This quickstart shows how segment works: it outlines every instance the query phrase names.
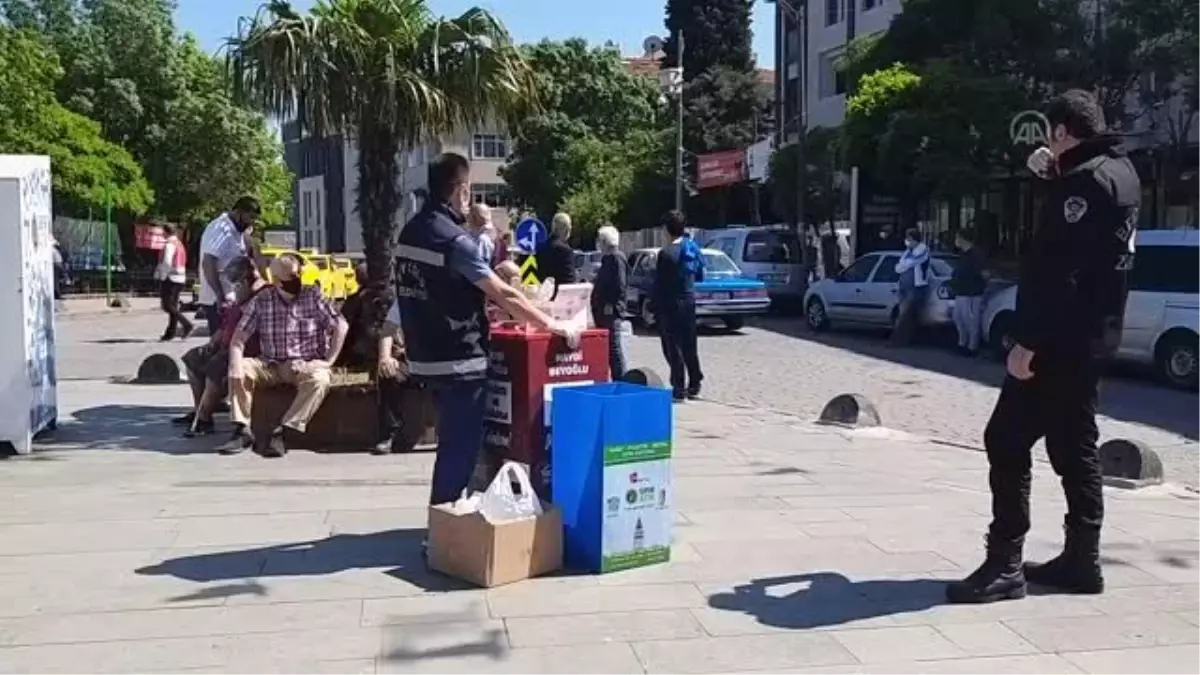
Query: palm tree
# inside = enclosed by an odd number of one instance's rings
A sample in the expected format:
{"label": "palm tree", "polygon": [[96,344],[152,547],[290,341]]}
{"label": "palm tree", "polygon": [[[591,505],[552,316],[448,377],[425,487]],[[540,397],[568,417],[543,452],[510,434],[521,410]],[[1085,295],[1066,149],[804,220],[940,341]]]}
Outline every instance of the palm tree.
{"label": "palm tree", "polygon": [[357,139],[359,151],[357,202],[372,289],[384,290],[389,271],[391,250],[402,194],[397,184],[400,149],[499,120],[512,126],[535,109],[533,74],[503,25],[488,12],[474,7],[453,20],[433,16],[423,0],[319,0],[307,15],[298,14],[286,0],[272,0],[251,19],[243,19],[237,36],[228,40],[228,60],[235,92],[247,103],[281,119],[295,119],[312,134],[343,133]]}

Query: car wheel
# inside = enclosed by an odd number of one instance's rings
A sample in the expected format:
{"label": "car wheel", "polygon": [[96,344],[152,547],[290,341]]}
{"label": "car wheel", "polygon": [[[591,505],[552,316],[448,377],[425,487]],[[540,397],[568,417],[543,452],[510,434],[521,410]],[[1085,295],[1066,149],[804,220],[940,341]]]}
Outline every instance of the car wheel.
{"label": "car wheel", "polygon": [[1198,385],[1198,363],[1200,359],[1198,352],[1198,337],[1194,334],[1183,330],[1169,333],[1160,339],[1155,351],[1155,364],[1160,378],[1169,385],[1181,389],[1195,389]]}
{"label": "car wheel", "polygon": [[639,316],[644,327],[648,329],[653,329],[656,324],[656,318],[653,312],[650,308],[648,299],[641,299],[639,307]]}
{"label": "car wheel", "polygon": [[745,321],[743,317],[724,317],[723,322],[727,329],[731,331],[737,331],[742,329],[745,325]]}
{"label": "car wheel", "polygon": [[996,315],[991,322],[988,338],[988,346],[994,358],[1001,361],[1005,359],[1015,344],[1012,333],[1015,314],[1010,311],[1005,311]]}
{"label": "car wheel", "polygon": [[825,330],[829,327],[830,321],[823,301],[819,298],[814,297],[808,303],[805,309],[806,322],[811,329],[815,331],[821,331]]}

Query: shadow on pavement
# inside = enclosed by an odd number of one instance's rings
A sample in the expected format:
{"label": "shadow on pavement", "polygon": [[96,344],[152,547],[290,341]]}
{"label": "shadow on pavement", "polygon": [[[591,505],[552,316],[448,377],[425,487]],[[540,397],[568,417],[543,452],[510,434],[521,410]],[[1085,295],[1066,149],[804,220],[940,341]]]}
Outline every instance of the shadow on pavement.
{"label": "shadow on pavement", "polygon": [[[396,529],[367,534],[338,534],[317,540],[177,557],[137,569],[136,574],[150,576],[170,576],[199,583],[232,582],[229,586],[199,590],[194,595],[207,592],[234,595],[253,595],[270,596],[269,577],[324,576],[355,569],[380,568],[381,573],[412,584],[427,591],[450,591],[471,588],[468,584],[429,570],[425,563],[421,543],[427,532],[423,529]],[[184,596],[174,601],[183,601],[191,596]]]}
{"label": "shadow on pavement", "polygon": [[[715,594],[709,597],[709,605],[716,609],[743,612],[753,616],[763,625],[788,629],[807,629],[839,625],[873,618],[924,610],[944,603],[945,581],[931,579],[851,581],[843,575],[833,572],[814,573],[752,580],[747,584],[736,586],[732,592]],[[772,593],[774,587],[804,584],[803,588],[784,594]]]}
{"label": "shadow on pavement", "polygon": [[[914,368],[977,382],[998,389],[1005,377],[1004,364],[983,357],[971,359],[957,355],[944,346],[947,341],[943,335],[925,335],[913,347],[891,347],[878,331],[867,329],[817,333],[808,328],[802,319],[781,317],[757,317],[753,323],[755,327],[784,336]],[[1196,416],[1197,393],[1176,390],[1154,383],[1135,367],[1120,364],[1102,383],[1099,413],[1116,420],[1147,425],[1195,440],[1200,438],[1200,418]]]}
{"label": "shadow on pavement", "polygon": [[182,438],[182,429],[171,425],[170,420],[186,412],[185,408],[135,405],[107,404],[78,410],[72,413],[73,420],[62,420],[54,433],[38,441],[39,450],[54,450],[96,449],[149,451],[178,455],[212,452],[211,448],[225,438],[219,434],[226,433],[219,427],[217,435],[196,439]]}

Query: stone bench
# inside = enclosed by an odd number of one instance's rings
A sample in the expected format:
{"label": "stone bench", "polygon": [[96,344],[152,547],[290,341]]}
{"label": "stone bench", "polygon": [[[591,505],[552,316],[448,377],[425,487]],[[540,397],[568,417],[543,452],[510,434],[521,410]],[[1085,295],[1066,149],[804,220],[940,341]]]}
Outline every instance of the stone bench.
{"label": "stone bench", "polygon": [[[375,384],[366,373],[334,370],[330,389],[323,403],[303,434],[288,440],[290,447],[313,450],[363,451],[372,448],[378,440],[377,397]],[[430,450],[436,447],[436,415],[430,390],[413,387],[404,390],[402,408],[403,427],[407,442],[419,450]],[[268,434],[279,425],[295,394],[294,388],[289,385],[277,385],[256,390],[253,401],[251,427],[254,435]]]}

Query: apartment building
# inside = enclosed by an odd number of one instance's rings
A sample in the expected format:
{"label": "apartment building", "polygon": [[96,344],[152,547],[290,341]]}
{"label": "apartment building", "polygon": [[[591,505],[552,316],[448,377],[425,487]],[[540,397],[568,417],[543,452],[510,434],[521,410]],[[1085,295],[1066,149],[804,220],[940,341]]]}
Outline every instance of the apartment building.
{"label": "apartment building", "polygon": [[[809,128],[838,126],[844,120],[846,83],[838,65],[848,43],[857,38],[885,31],[902,8],[902,0],[776,0],[776,71],[780,74],[776,80],[777,118],[786,122],[781,128],[781,144],[794,141],[797,127],[799,96],[803,95]],[[800,21],[803,11],[808,13],[807,22]],[[802,36],[801,26],[805,23],[807,29]]]}
{"label": "apartment building", "polygon": [[[357,211],[358,147],[354,140],[339,134],[318,138],[301,132],[295,122],[282,125],[285,162],[296,178],[293,190],[293,222],[297,235],[297,245],[303,248],[312,247],[331,252],[361,252],[363,248],[361,220]],[[474,133],[467,133],[433,142],[401,152],[398,186],[404,196],[402,207],[395,216],[398,225],[402,225],[419,209],[427,187],[428,163],[441,152],[456,152],[471,159],[472,199],[491,206],[494,224],[503,230],[508,227],[510,203],[507,188],[499,174],[510,149],[510,139],[503,132],[487,129]]]}

